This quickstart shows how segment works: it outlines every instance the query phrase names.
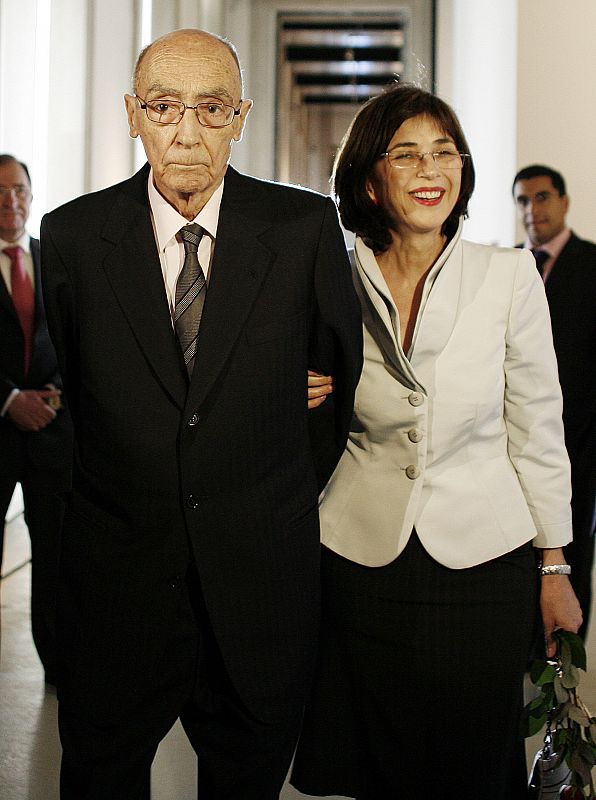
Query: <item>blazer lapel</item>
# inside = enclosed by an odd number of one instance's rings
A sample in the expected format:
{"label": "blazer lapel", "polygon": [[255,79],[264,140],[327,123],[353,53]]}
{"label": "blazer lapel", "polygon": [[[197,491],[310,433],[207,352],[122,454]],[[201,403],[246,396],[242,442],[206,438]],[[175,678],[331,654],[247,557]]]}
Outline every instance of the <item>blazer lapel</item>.
{"label": "blazer lapel", "polygon": [[188,385],[181,365],[181,357],[172,326],[150,214],[146,191],[148,168],[144,168],[129,181],[122,184],[123,190],[114,206],[102,232],[103,238],[115,245],[102,264],[112,288],[139,345],[153,370],[178,407],[183,408]]}
{"label": "blazer lapel", "polygon": [[427,386],[432,385],[432,376],[436,359],[446,347],[454,329],[460,309],[460,300],[462,281],[462,269],[463,251],[461,243],[461,221],[460,228],[427,277],[413,337],[411,357],[411,364],[421,382]]}
{"label": "blazer lapel", "polygon": [[364,326],[370,335],[374,338],[386,362],[400,383],[412,389],[423,389],[401,347],[398,314],[381,271],[371,250],[366,247],[361,240],[357,239],[355,250],[355,264],[353,271],[355,288],[360,300]]}
{"label": "blazer lapel", "polygon": [[256,198],[243,198],[237,194],[238,186],[229,187],[228,183],[234,182],[241,186],[241,177],[235,176],[230,182],[227,176],[220,212],[215,249],[199,333],[197,351],[190,389],[189,400],[194,408],[198,408],[215,382],[245,324],[263,281],[275,258],[274,254],[261,239],[271,225],[270,221],[259,219],[247,214],[247,210]]}

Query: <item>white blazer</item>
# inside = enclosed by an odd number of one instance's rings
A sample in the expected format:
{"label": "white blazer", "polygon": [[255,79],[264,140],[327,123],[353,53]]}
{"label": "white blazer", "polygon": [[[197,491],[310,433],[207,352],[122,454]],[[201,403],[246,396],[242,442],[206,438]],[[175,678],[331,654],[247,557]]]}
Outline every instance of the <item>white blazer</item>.
{"label": "white blazer", "polygon": [[391,562],[404,549],[414,526],[425,548],[437,561],[451,568],[464,568],[495,558],[532,539],[536,547],[559,547],[571,541],[570,471],[562,427],[562,402],[545,293],[531,254],[527,250],[498,248],[462,241],[460,229],[427,277],[409,354],[403,354],[398,313],[372,251],[357,239],[354,278],[362,306],[364,329],[364,367],[356,395],[354,414],[347,449],[321,497],[322,542],[337,553],[362,565],[379,566]]}

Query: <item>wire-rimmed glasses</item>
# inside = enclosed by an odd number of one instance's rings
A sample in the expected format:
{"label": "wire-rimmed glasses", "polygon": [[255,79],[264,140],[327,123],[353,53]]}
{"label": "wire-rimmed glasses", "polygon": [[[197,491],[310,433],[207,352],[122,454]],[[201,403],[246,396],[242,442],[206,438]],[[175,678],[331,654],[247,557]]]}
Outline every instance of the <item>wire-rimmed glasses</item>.
{"label": "wire-rimmed glasses", "polygon": [[181,101],[160,99],[148,101],[135,94],[140,104],[141,109],[145,110],[148,119],[161,125],[175,125],[181,121],[187,109],[195,111],[198,121],[202,126],[212,128],[221,128],[231,124],[235,116],[240,115],[242,100],[237,108],[219,101],[209,101],[200,103],[194,106],[188,105]]}
{"label": "wire-rimmed glasses", "polygon": [[427,156],[431,156],[436,166],[442,169],[462,169],[466,159],[471,155],[467,153],[461,153],[451,149],[447,148],[436,152],[421,152],[402,150],[395,150],[387,152],[381,154],[380,158],[386,158],[391,166],[398,169],[413,169],[419,167]]}

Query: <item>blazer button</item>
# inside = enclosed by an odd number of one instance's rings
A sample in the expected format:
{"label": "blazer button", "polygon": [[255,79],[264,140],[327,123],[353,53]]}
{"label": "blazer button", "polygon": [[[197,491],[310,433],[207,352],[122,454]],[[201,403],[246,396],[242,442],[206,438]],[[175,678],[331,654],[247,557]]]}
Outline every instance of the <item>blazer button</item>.
{"label": "blazer button", "polygon": [[417,392],[413,392],[408,396],[408,400],[411,405],[416,407],[422,405],[424,401],[424,397],[421,393]]}
{"label": "blazer button", "polygon": [[417,466],[413,465],[408,465],[405,471],[407,476],[410,480],[414,480],[418,478],[421,474],[421,470]]}
{"label": "blazer button", "polygon": [[416,443],[420,442],[423,437],[423,432],[416,428],[413,428],[408,431],[408,437],[411,442]]}
{"label": "blazer button", "polygon": [[187,498],[186,503],[187,507],[192,510],[196,510],[199,506],[199,500],[193,494],[189,494]]}
{"label": "blazer button", "polygon": [[199,416],[195,413],[193,413],[191,417],[190,417],[188,421],[188,425],[192,427],[197,425],[199,421]]}

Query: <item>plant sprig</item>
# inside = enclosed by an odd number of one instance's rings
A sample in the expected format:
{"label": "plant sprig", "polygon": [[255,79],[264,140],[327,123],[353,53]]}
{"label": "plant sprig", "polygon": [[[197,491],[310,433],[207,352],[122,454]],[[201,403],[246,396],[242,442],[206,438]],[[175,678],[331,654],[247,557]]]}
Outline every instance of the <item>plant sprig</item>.
{"label": "plant sprig", "polygon": [[552,748],[559,758],[559,763],[564,760],[571,772],[571,780],[569,797],[596,800],[592,772],[596,759],[596,717],[592,716],[577,694],[581,670],[586,672],[586,652],[581,638],[576,634],[558,628],[553,634],[557,647],[555,658],[546,660],[538,659],[531,664],[530,679],[538,690],[537,696],[525,706],[523,720],[524,737],[536,735],[549,721],[554,732]]}

